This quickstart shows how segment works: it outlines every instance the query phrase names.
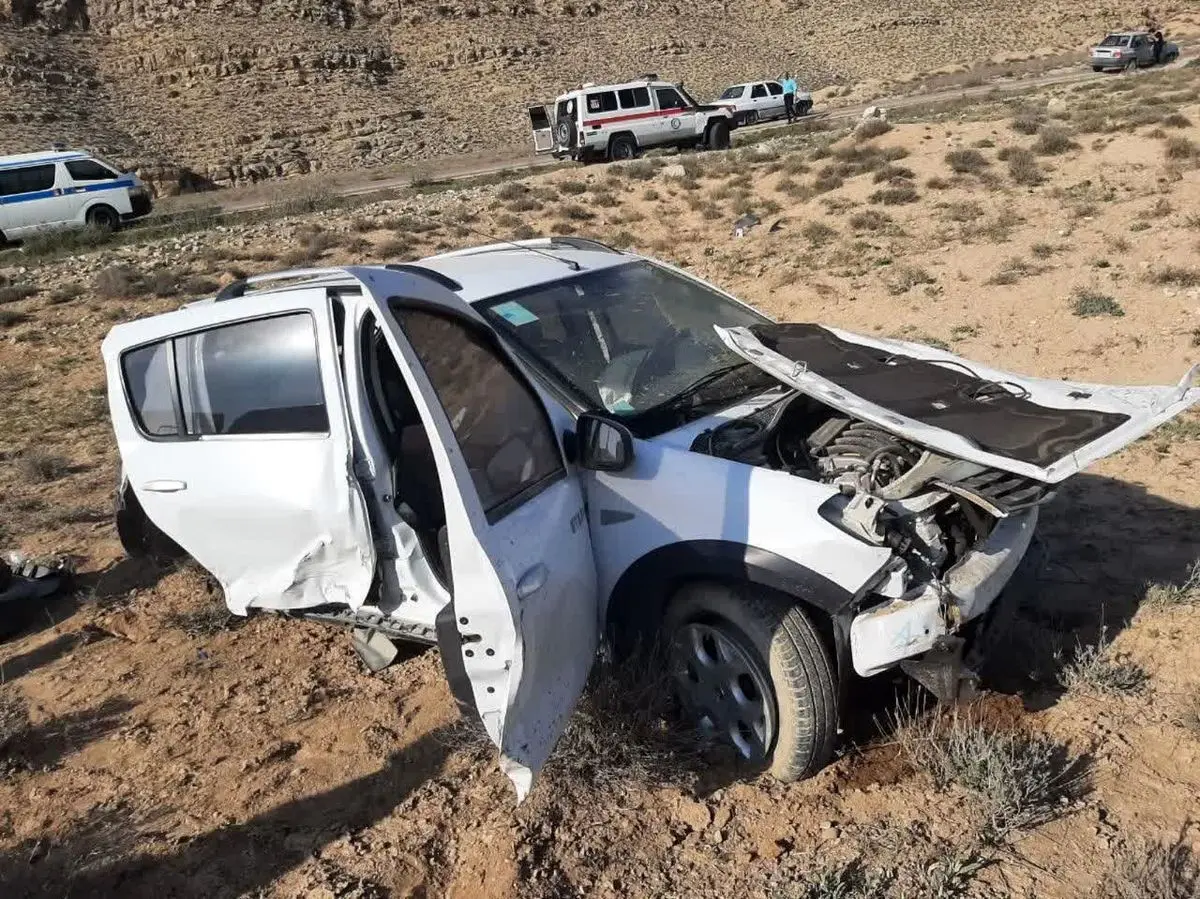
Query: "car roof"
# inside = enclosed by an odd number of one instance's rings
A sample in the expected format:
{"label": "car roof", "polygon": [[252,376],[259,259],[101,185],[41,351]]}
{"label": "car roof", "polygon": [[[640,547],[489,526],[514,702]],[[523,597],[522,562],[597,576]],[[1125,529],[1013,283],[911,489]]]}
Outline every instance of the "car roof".
{"label": "car roof", "polygon": [[47,151],[0,156],[0,168],[35,163],[47,163],[79,159],[92,158],[91,154],[83,151],[67,151]]}
{"label": "car roof", "polygon": [[[558,237],[498,243],[451,251],[397,266],[360,266],[364,268],[402,269],[412,273],[425,272],[471,305],[514,291],[571,278],[589,272],[626,264],[641,258],[584,238]],[[226,286],[217,295],[185,303],[184,308],[243,298],[248,301],[280,291],[311,287],[352,287],[360,283],[352,272],[341,268],[288,270],[249,278]]]}
{"label": "car roof", "polygon": [[461,285],[457,295],[472,304],[517,290],[576,276],[583,273],[625,264],[639,258],[598,244],[588,247],[587,242],[568,238],[543,239],[490,245],[445,253],[419,260],[414,265],[449,278]]}

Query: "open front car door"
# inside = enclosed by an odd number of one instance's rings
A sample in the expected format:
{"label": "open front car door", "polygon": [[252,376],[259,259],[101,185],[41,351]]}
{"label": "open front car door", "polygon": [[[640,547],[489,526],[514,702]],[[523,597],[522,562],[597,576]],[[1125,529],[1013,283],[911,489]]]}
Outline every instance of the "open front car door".
{"label": "open front car door", "polygon": [[[599,636],[597,583],[583,494],[575,471],[568,467],[540,396],[480,316],[455,294],[426,277],[403,272],[351,269],[369,288],[375,312],[427,430],[445,501],[452,619],[439,623],[439,639],[453,687],[455,669],[465,672],[467,698],[456,688],[460,701],[474,706],[501,755],[501,765],[523,800],[548,757],[584,687],[593,661]],[[450,658],[441,628],[449,624],[454,630]]]}

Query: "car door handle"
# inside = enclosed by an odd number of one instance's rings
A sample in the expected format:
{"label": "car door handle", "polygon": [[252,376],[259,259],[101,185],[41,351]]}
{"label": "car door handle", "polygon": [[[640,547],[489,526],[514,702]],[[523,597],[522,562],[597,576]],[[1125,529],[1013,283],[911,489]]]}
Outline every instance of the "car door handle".
{"label": "car door handle", "polygon": [[516,590],[518,599],[524,599],[535,593],[545,585],[548,575],[548,569],[544,563],[538,563],[525,572],[517,582]]}
{"label": "car door handle", "polygon": [[156,480],[147,482],[143,485],[143,489],[150,492],[163,493],[172,493],[186,490],[187,486],[186,482],[179,480]]}

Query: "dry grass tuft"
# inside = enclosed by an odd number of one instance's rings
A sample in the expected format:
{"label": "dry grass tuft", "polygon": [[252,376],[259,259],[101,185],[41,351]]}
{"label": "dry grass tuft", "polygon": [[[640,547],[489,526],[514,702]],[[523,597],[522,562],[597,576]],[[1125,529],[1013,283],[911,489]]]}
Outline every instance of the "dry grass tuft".
{"label": "dry grass tuft", "polygon": [[892,218],[882,211],[875,209],[866,209],[850,216],[849,221],[850,227],[856,231],[880,232],[888,228],[893,222]]}
{"label": "dry grass tuft", "polygon": [[1000,270],[984,283],[991,285],[1009,285],[1017,283],[1022,278],[1040,273],[1041,269],[1018,257],[1012,257],[1005,261]]}
{"label": "dry grass tuft", "polygon": [[990,162],[978,149],[968,148],[958,148],[948,152],[945,158],[947,163],[954,172],[960,174],[978,174],[984,171],[990,166]]}
{"label": "dry grass tuft", "polygon": [[1021,185],[1032,186],[1042,183],[1044,175],[1034,153],[1028,149],[1020,148],[1014,148],[1006,157],[1009,174],[1013,181]]}
{"label": "dry grass tuft", "polygon": [[[1153,584],[1147,590],[1145,598],[1145,606],[1162,609],[1190,606],[1200,603],[1200,559],[1189,568],[1185,581],[1179,585],[1165,584]],[[1154,436],[1161,437],[1177,423],[1189,430],[1188,437],[1195,439],[1200,438],[1200,423],[1193,419],[1177,419],[1176,419],[1154,432]]]}
{"label": "dry grass tuft", "polygon": [[70,473],[71,467],[69,460],[61,456],[47,452],[41,449],[36,448],[25,451],[18,459],[17,468],[21,478],[34,483],[46,483],[59,480]]}
{"label": "dry grass tuft", "polygon": [[813,220],[806,223],[801,229],[801,233],[808,241],[811,246],[816,247],[824,246],[837,237],[838,231],[822,221]]}
{"label": "dry grass tuft", "polygon": [[1038,155],[1061,155],[1079,147],[1078,143],[1073,140],[1070,131],[1058,125],[1046,125],[1039,129],[1037,138],[1032,147],[1033,152]]}
{"label": "dry grass tuft", "polygon": [[890,277],[887,278],[887,288],[892,295],[899,295],[907,292],[917,286],[936,283],[936,279],[922,267],[904,264],[897,266],[891,270]]}
{"label": "dry grass tuft", "polygon": [[1167,844],[1136,839],[1125,844],[1114,855],[1113,866],[1102,881],[1097,899],[1194,899],[1200,895],[1200,864],[1182,836],[1175,843]]}
{"label": "dry grass tuft", "polygon": [[1191,160],[1197,157],[1198,153],[1196,144],[1187,137],[1176,135],[1168,138],[1165,143],[1164,152],[1167,159],[1178,161]]}
{"label": "dry grass tuft", "polygon": [[1112,296],[1087,288],[1079,288],[1073,294],[1071,303],[1073,314],[1079,317],[1096,317],[1101,316],[1122,317],[1125,313],[1122,307]]}
{"label": "dry grass tuft", "polygon": [[1059,684],[1072,692],[1119,696],[1140,694],[1145,691],[1149,678],[1144,669],[1127,658],[1110,653],[1110,643],[1106,631],[1102,630],[1098,643],[1088,646],[1078,646],[1074,658],[1059,672]]}
{"label": "dry grass tuft", "polygon": [[885,205],[899,205],[917,202],[921,196],[911,184],[901,184],[896,185],[874,191],[869,197],[870,202]]}
{"label": "dry grass tuft", "polygon": [[1017,730],[1004,731],[990,727],[971,709],[949,713],[934,713],[919,717],[903,711],[897,713],[896,739],[904,755],[916,769],[927,772],[939,788],[956,786],[969,792],[986,820],[985,832],[990,839],[999,839],[1014,831],[1039,825],[1058,817],[1064,811],[1064,800],[1077,796],[1086,783],[1078,762],[1071,759],[1062,745],[1044,735]]}
{"label": "dry grass tuft", "polygon": [[1153,284],[1172,285],[1182,287],[1192,287],[1200,285],[1200,269],[1169,265],[1151,272],[1148,278]]}

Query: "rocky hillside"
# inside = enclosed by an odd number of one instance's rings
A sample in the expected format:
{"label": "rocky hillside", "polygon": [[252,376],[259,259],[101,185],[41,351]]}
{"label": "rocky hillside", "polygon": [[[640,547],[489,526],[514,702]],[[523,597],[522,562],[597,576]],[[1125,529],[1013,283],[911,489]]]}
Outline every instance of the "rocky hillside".
{"label": "rocky hillside", "polygon": [[58,140],[94,148],[145,170],[162,190],[254,182],[319,169],[346,169],[527,144],[523,104],[585,79],[604,80],[652,70],[706,93],[724,82],[794,69],[816,87],[869,77],[884,79],[1002,56],[1021,59],[1039,50],[1079,47],[1102,28],[1155,15],[1168,22],[1174,9],[1143,10],[1138,2],[1074,0],[755,0],[694,0],[690,3],[613,0],[219,0],[203,3],[164,0],[0,0],[0,153],[30,150]]}

